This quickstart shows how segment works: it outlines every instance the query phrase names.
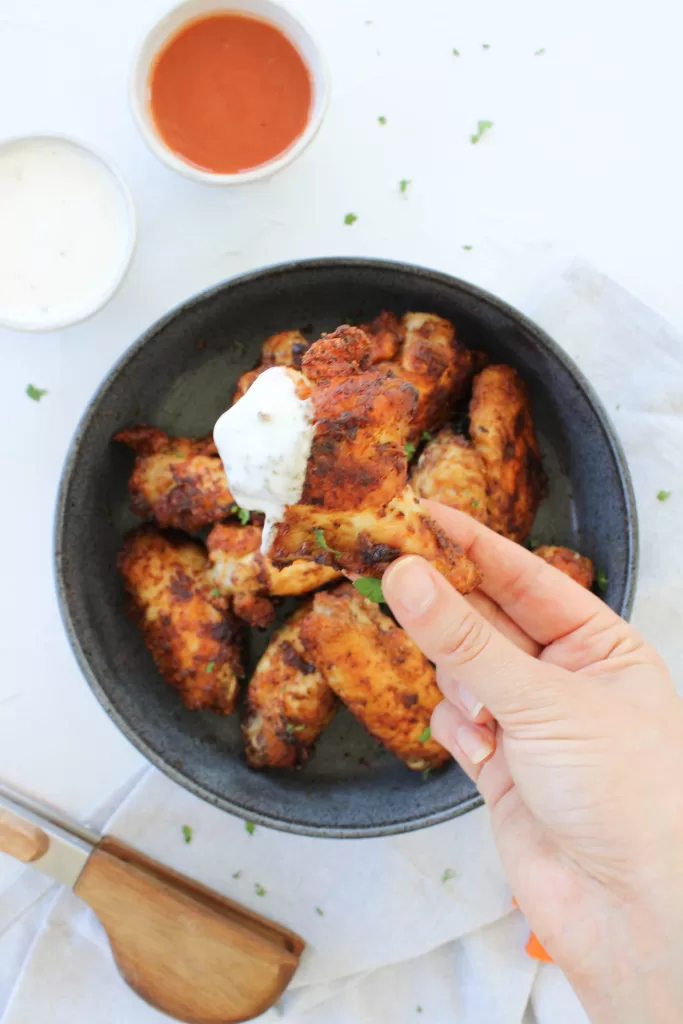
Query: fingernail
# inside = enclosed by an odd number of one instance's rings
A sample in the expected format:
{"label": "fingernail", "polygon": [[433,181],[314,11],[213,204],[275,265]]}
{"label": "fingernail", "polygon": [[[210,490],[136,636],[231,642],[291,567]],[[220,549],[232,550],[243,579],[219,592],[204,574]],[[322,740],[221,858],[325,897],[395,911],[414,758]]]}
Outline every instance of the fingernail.
{"label": "fingernail", "polygon": [[474,764],[479,764],[490,756],[494,748],[493,736],[489,740],[485,734],[473,727],[468,725],[461,725],[456,732],[456,739],[459,746],[467,758]]}
{"label": "fingernail", "polygon": [[390,581],[388,580],[393,598],[410,616],[418,616],[423,614],[431,607],[436,597],[436,588],[426,565],[418,556],[410,556],[397,563],[389,569]]}
{"label": "fingernail", "polygon": [[484,704],[474,695],[468,690],[459,685],[457,697],[467,715],[474,720],[484,708]]}

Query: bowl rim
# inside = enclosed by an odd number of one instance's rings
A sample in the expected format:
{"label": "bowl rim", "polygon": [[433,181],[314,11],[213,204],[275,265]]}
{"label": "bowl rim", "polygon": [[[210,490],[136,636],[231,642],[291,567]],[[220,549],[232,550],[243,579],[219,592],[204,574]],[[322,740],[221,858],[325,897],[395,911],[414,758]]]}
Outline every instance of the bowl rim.
{"label": "bowl rim", "polygon": [[[196,182],[216,186],[243,185],[269,177],[290,164],[305,150],[317,135],[329,107],[331,88],[330,71],[324,52],[304,19],[274,0],[258,0],[270,13],[257,14],[249,9],[248,0],[205,0],[205,11],[187,15],[181,25],[166,33],[149,60],[145,56],[146,48],[165,21],[186,8],[192,7],[203,0],[180,0],[148,25],[135,49],[130,66],[128,85],[129,104],[135,124],[150,152],[169,168]],[[220,12],[241,14],[267,23],[279,29],[295,47],[311,76],[313,96],[319,95],[318,109],[313,111],[301,134],[293,140],[286,149],[267,162],[236,173],[215,173],[196,166],[176,155],[156,130],[138,94],[138,80],[142,74],[146,83],[154,60],[166,43],[183,28],[198,20]],[[296,25],[316,55],[317,67],[304,57],[297,43],[291,37],[282,19],[287,19]]]}
{"label": "bowl rim", "polygon": [[613,454],[626,506],[627,571],[623,602],[617,613],[629,620],[635,596],[639,556],[638,518],[635,495],[625,453],[602,402],[576,363],[543,329],[513,306],[482,288],[442,271],[423,266],[375,258],[337,256],[296,260],[266,266],[224,280],[185,299],[147,328],[139,338],[128,347],[107,373],[91,397],[72,438],[62,471],[55,510],[53,567],[60,613],[71,648],[83,675],[106,713],[123,734],[149,762],[182,787],[221,810],[257,824],[293,834],[325,838],[372,838],[401,834],[446,822],[482,805],[484,799],[476,793],[456,806],[428,812],[406,821],[372,826],[319,826],[254,810],[214,792],[190,778],[158,754],[138,733],[115,708],[92,668],[71,619],[67,587],[62,568],[62,539],[65,520],[68,514],[67,502],[76,460],[83,440],[95,415],[95,402],[99,396],[158,331],[191,305],[212,297],[226,288],[296,271],[363,268],[407,274],[449,286],[455,284],[474,299],[491,305],[531,332],[554,355],[576,382],[593,409],[606,441]]}
{"label": "bowl rim", "polygon": [[0,324],[9,329],[32,334],[47,333],[79,324],[91,318],[108,304],[120,289],[128,273],[137,244],[138,234],[137,214],[132,192],[117,163],[98,148],[76,136],[62,132],[37,130],[33,132],[12,135],[0,138],[0,152],[11,145],[38,140],[63,142],[93,158],[112,179],[120,194],[125,211],[125,219],[121,222],[128,230],[128,237],[120,263],[107,288],[101,292],[94,304],[75,316],[58,318],[46,323],[42,322],[13,320],[0,314]]}

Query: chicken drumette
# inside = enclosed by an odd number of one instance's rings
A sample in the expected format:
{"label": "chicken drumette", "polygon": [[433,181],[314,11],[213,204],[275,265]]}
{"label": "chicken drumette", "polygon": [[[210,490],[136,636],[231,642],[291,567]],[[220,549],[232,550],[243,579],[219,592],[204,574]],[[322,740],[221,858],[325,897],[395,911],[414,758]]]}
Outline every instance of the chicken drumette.
{"label": "chicken drumette", "polygon": [[157,427],[138,426],[117,432],[113,439],[133,449],[136,454],[134,469],[129,481],[132,510],[141,518],[154,520],[161,526],[193,531],[229,515],[235,503],[228,487],[223,466],[211,437],[199,438],[171,437]]}
{"label": "chicken drumette", "polygon": [[300,369],[302,358],[309,347],[310,343],[299,330],[290,330],[277,333],[267,338],[261,347],[261,353],[259,366],[242,374],[238,380],[233,398],[233,403],[239,400],[246,392],[256,378],[269,367],[278,365]]}
{"label": "chicken drumette", "polygon": [[372,735],[414,770],[438,767],[448,759],[449,753],[431,737],[429,727],[432,711],[442,699],[433,667],[406,633],[375,604],[360,595],[351,584],[344,584],[332,590],[317,594],[313,600],[313,609],[301,619],[300,634],[308,658],[333,690]]}
{"label": "chicken drumette", "polygon": [[131,599],[133,611],[161,674],[178,692],[185,705],[192,710],[211,710],[225,715],[233,711],[237,695],[238,677],[242,672],[240,657],[240,627],[229,611],[226,598],[214,596],[208,572],[209,564],[204,548],[190,539],[162,533],[151,527],[144,527],[127,535],[118,559],[118,566]]}
{"label": "chicken drumette", "polygon": [[488,496],[484,465],[481,455],[466,438],[457,434],[449,427],[445,427],[427,444],[410,476],[410,482],[416,493],[421,497],[433,500],[466,513],[488,526]]}
{"label": "chicken drumette", "polygon": [[309,758],[316,741],[335,713],[338,699],[307,654],[301,642],[301,627],[312,610],[309,600],[274,634],[249,683],[247,694],[247,712],[243,725],[247,761],[254,768],[296,768]]}
{"label": "chicken drumette", "polygon": [[590,559],[569,548],[553,545],[539,546],[533,551],[536,555],[568,576],[587,589],[591,589],[595,579],[594,565]]}

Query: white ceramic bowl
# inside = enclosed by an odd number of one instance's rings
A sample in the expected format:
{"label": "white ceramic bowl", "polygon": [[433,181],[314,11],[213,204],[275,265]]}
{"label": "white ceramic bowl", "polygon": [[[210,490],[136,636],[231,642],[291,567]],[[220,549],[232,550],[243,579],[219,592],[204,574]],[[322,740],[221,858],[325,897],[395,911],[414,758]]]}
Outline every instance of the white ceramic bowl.
{"label": "white ceramic bowl", "polygon": [[[124,178],[113,163],[101,153],[77,139],[63,134],[40,132],[22,136],[15,136],[0,141],[0,156],[12,158],[13,152],[26,146],[33,147],[35,152],[48,151],[54,144],[88,161],[110,196],[118,194],[116,214],[120,233],[116,252],[109,268],[105,266],[100,281],[94,273],[89,281],[83,280],[80,296],[75,290],[69,297],[63,292],[64,300],[60,306],[58,301],[48,312],[41,310],[40,316],[25,303],[20,303],[18,313],[15,302],[6,307],[5,302],[0,295],[0,325],[21,331],[38,332],[61,329],[86,320],[106,305],[118,290],[129,268],[135,247],[137,234],[136,212],[132,196]],[[24,264],[31,256],[31,246],[34,246],[35,258],[31,265],[35,267],[45,255],[48,246],[55,247],[56,237],[41,237],[41,232],[36,227],[35,207],[21,236],[28,246],[22,253]],[[89,216],[76,200],[78,210],[74,209],[74,195],[61,197],[57,191],[47,198],[53,207],[60,201],[63,206],[62,225],[68,227],[68,220],[71,215]],[[12,245],[12,237],[7,225],[4,225],[2,245]],[[11,226],[15,232],[22,229],[21,216],[14,207],[13,212],[19,216]],[[47,229],[38,214],[37,223]],[[7,261],[0,257],[0,264],[6,267]],[[45,184],[41,200],[45,201]],[[84,250],[80,256],[88,256]]]}
{"label": "white ceramic bowl", "polygon": [[[244,184],[268,177],[289,164],[300,155],[313,139],[320,128],[329,100],[329,72],[321,52],[309,33],[293,15],[271,0],[186,0],[170,11],[152,27],[143,40],[134,59],[130,87],[130,98],[134,117],[142,136],[153,153],[170,168],[196,181],[214,185]],[[187,23],[209,14],[231,12],[255,17],[276,26],[296,48],[310,72],[312,85],[312,107],[307,125],[303,132],[286,150],[270,161],[238,173],[221,174],[204,170],[184,160],[169,148],[159,134],[150,111],[149,96],[149,76],[154,61],[166,42]]]}

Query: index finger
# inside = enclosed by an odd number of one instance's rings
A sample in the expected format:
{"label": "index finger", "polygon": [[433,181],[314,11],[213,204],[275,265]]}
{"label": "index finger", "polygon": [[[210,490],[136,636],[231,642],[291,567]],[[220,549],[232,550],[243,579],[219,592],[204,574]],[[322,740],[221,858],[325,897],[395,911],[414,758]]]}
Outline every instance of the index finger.
{"label": "index finger", "polygon": [[545,646],[575,631],[598,617],[607,625],[620,619],[602,600],[518,544],[495,533],[466,514],[431,501],[422,500],[429,514],[462,548],[483,573],[484,579],[479,589],[495,601],[497,605],[533,639]]}

